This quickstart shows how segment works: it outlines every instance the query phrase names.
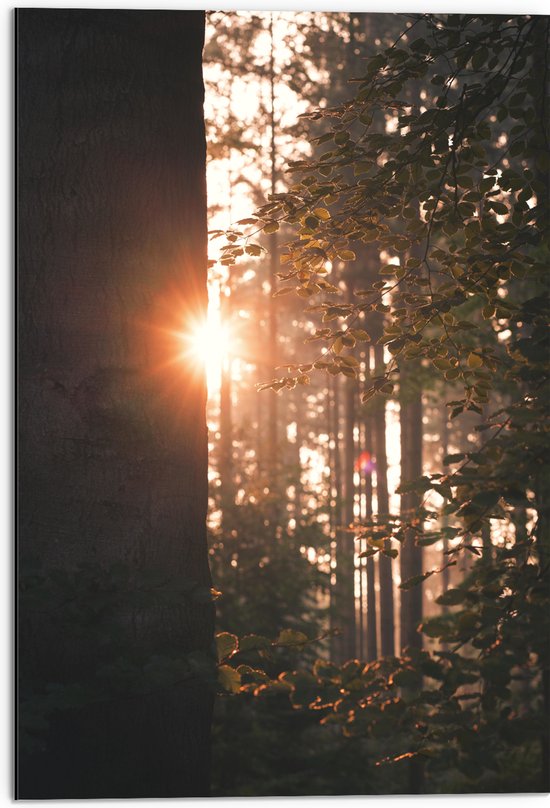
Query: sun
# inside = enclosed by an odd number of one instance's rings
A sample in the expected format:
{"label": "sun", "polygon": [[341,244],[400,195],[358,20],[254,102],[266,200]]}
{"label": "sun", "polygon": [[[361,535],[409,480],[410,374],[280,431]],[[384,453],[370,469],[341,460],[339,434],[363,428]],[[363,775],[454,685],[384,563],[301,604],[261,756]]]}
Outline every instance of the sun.
{"label": "sun", "polygon": [[184,344],[183,357],[186,361],[192,361],[201,367],[206,373],[208,389],[210,394],[219,388],[223,366],[229,356],[231,348],[231,332],[229,326],[221,321],[219,308],[209,306],[206,319],[193,325],[189,332],[181,336]]}

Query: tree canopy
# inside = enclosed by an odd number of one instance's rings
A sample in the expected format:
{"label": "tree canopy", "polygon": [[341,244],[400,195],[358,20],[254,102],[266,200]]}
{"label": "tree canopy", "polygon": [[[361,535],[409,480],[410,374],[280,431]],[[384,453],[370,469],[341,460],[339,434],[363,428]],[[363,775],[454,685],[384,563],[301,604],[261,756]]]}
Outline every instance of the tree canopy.
{"label": "tree canopy", "polygon": [[[548,306],[549,196],[548,71],[549,19],[531,16],[420,15],[393,43],[366,60],[352,81],[357,93],[344,102],[308,113],[307,117],[324,131],[314,139],[315,155],[289,164],[294,180],[287,193],[273,194],[252,219],[237,223],[221,254],[226,265],[261,251],[254,234],[289,225],[295,234],[282,253],[279,295],[295,292],[307,302],[307,314],[321,318],[311,339],[321,346],[317,358],[287,366],[287,374],[259,386],[276,391],[308,385],[315,371],[359,379],[362,372],[353,348],[374,338],[390,356],[382,372],[371,374],[362,401],[395,394],[410,367],[430,373],[454,420],[469,411],[479,414],[482,443],[476,450],[446,455],[440,472],[402,482],[400,492],[415,491],[423,500],[413,513],[387,519],[381,536],[370,522],[356,528],[357,536],[367,540],[366,554],[397,553],[409,542],[424,548],[444,539],[449,548],[440,569],[429,569],[400,584],[406,591],[468,554],[477,559],[462,583],[438,598],[448,613],[424,622],[421,631],[441,644],[433,653],[411,648],[400,658],[380,659],[366,665],[354,659],[340,667],[320,659],[311,670],[283,674],[275,685],[288,687],[294,705],[319,710],[323,721],[342,725],[345,734],[366,736],[376,746],[378,763],[421,757],[433,771],[451,765],[473,779],[504,768],[508,748],[530,740],[540,745],[541,788],[548,788],[548,555]],[[351,300],[339,280],[344,270],[355,278]],[[491,412],[492,390],[502,392],[505,403]],[[383,316],[383,332],[374,336],[375,313]],[[487,547],[485,532],[497,529],[499,538]],[[437,508],[429,492],[439,494]]]}

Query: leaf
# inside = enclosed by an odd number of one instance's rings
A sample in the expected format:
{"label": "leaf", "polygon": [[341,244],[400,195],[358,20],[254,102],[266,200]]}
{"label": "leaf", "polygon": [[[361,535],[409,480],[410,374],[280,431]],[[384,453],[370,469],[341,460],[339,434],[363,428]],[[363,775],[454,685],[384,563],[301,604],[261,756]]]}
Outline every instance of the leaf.
{"label": "leaf", "polygon": [[482,357],[475,353],[471,352],[468,357],[467,362],[468,367],[473,368],[478,368],[483,366],[484,362]]}
{"label": "leaf", "polygon": [[331,214],[330,213],[327,209],[318,207],[313,210],[313,212],[317,218],[322,220],[325,221],[330,219],[331,218]]}
{"label": "leaf", "polygon": [[278,645],[291,646],[304,646],[308,641],[308,637],[302,632],[291,629],[282,629],[276,641]]}
{"label": "leaf", "polygon": [[497,504],[500,498],[499,492],[493,491],[481,491],[474,495],[475,496],[471,499],[471,503],[484,509],[492,508]]}
{"label": "leaf", "polygon": [[287,286],[288,287],[283,287],[278,290],[274,293],[273,293],[272,297],[278,297],[286,295],[294,291],[295,287]]}
{"label": "leaf", "polygon": [[339,356],[338,361],[341,362],[350,367],[355,367],[359,366],[359,361],[353,356]]}
{"label": "leaf", "polygon": [[228,665],[221,665],[218,669],[218,682],[223,689],[231,693],[235,693],[239,692],[241,684],[241,676],[238,671]]}
{"label": "leaf", "polygon": [[486,204],[491,207],[496,214],[500,215],[505,215],[509,213],[508,207],[503,203],[494,200]]}
{"label": "leaf", "polygon": [[338,257],[343,261],[352,261],[356,259],[356,253],[351,250],[342,250],[337,252]]}
{"label": "leaf", "polygon": [[472,66],[474,70],[478,70],[484,65],[487,60],[489,53],[488,49],[485,47],[479,47],[475,52],[472,58]]}
{"label": "leaf", "polygon": [[463,453],[455,453],[446,455],[443,459],[443,464],[446,465],[457,463],[463,461],[467,456]]}
{"label": "leaf", "polygon": [[220,661],[229,657],[237,651],[239,644],[237,636],[227,632],[224,632],[217,634],[215,639],[218,659]]}
{"label": "leaf", "polygon": [[244,651],[263,650],[271,647],[272,643],[269,639],[262,635],[250,634],[251,635],[246,635],[239,640],[239,651],[246,652]]}
{"label": "leaf", "polygon": [[263,232],[267,234],[272,234],[278,231],[280,226],[278,222],[276,221],[272,221],[263,226]]}
{"label": "leaf", "polygon": [[378,553],[379,552],[379,548],[370,548],[358,554],[358,558],[367,558],[372,556]]}
{"label": "leaf", "polygon": [[389,684],[401,687],[406,687],[414,688],[419,686],[421,682],[421,676],[420,672],[409,667],[406,667],[398,671],[390,677]]}
{"label": "leaf", "polygon": [[363,403],[367,403],[376,393],[375,387],[371,387],[370,389],[365,392],[361,395],[361,402]]}
{"label": "leaf", "polygon": [[371,337],[365,330],[361,329],[350,329],[349,332],[357,341],[370,341]]}
{"label": "leaf", "polygon": [[435,573],[434,569],[425,573],[419,575],[413,576],[409,578],[400,584],[399,587],[401,589],[407,590],[419,584],[429,577]]}

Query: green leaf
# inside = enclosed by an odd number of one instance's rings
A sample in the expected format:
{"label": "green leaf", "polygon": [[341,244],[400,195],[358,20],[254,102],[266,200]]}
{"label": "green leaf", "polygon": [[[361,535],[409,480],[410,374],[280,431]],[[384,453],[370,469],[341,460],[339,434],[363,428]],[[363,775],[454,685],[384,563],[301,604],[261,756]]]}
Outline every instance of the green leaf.
{"label": "green leaf", "polygon": [[370,335],[365,330],[361,329],[350,329],[349,332],[356,340],[361,341],[370,341],[371,339]]}
{"label": "green leaf", "polygon": [[471,504],[478,506],[484,509],[492,508],[497,504],[500,498],[500,493],[495,491],[481,491],[474,495],[474,496],[471,500]]}
{"label": "green leaf", "polygon": [[227,665],[221,665],[218,669],[218,682],[223,689],[228,692],[233,693],[239,692],[241,684],[241,676],[237,670]]}
{"label": "green leaf", "polygon": [[473,368],[478,368],[483,366],[484,362],[482,357],[475,353],[471,352],[468,357],[467,362],[468,367]]}
{"label": "green leaf", "polygon": [[218,660],[219,662],[229,657],[236,652],[239,646],[239,642],[237,636],[227,632],[223,632],[216,635],[216,645]]}
{"label": "green leaf", "polygon": [[457,463],[463,461],[466,457],[465,453],[455,453],[446,455],[443,459],[443,464],[446,465]]}
{"label": "green leaf", "polygon": [[356,259],[356,255],[354,251],[350,250],[341,250],[337,252],[338,257],[343,261],[352,261]]}
{"label": "green leaf", "polygon": [[399,588],[402,589],[407,590],[423,582],[427,578],[434,574],[433,570],[422,574],[410,577],[399,585]]}
{"label": "green leaf", "polygon": [[246,652],[244,651],[263,650],[271,647],[272,644],[270,640],[263,635],[249,634],[239,639],[239,651]]}
{"label": "green leaf", "polygon": [[295,287],[287,286],[279,289],[275,292],[273,293],[272,297],[278,297],[283,296],[289,294],[295,290]]}
{"label": "green leaf", "polygon": [[289,646],[304,646],[308,641],[308,637],[302,632],[290,629],[282,629],[276,641],[278,645]]}

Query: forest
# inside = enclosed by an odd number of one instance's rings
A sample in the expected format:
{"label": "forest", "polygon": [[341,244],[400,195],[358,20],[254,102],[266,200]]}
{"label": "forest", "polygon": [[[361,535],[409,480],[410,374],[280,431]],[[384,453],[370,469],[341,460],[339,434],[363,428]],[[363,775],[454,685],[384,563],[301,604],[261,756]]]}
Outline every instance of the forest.
{"label": "forest", "polygon": [[35,10],[18,11],[19,150],[18,333],[19,450],[17,795],[23,798],[207,796],[217,797],[526,793],[550,791],[549,273],[550,239],[550,16],[333,12],[162,12]]}

